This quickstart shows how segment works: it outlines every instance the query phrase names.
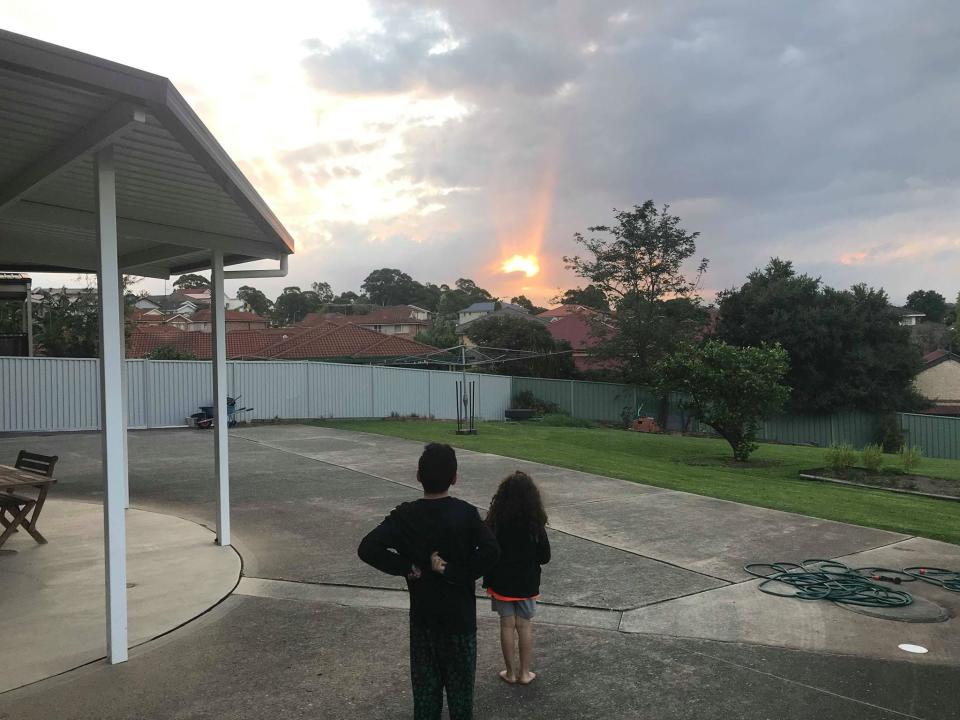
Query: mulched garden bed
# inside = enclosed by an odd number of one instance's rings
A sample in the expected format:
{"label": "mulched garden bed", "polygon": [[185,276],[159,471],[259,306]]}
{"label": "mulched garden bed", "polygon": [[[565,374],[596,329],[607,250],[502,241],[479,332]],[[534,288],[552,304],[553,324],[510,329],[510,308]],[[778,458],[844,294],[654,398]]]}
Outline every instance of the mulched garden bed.
{"label": "mulched garden bed", "polygon": [[960,500],[960,481],[917,475],[893,473],[873,473],[860,468],[853,468],[844,472],[839,472],[831,468],[817,468],[800,472],[799,476],[804,479],[858,486],[942,499]]}

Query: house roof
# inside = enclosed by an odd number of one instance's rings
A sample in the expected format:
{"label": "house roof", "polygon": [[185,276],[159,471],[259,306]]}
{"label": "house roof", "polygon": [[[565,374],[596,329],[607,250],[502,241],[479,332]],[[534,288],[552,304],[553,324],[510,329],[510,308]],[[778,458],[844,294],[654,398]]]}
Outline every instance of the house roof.
{"label": "house roof", "polygon": [[[496,301],[485,301],[475,303],[459,311],[461,313],[467,313],[484,312],[489,313],[494,312],[496,305]],[[524,314],[529,314],[528,310],[521,306],[507,302],[500,303],[502,309]]]}
{"label": "house roof", "polygon": [[569,304],[562,304],[558,306],[547,310],[538,314],[537,317],[544,318],[559,318],[568,316],[574,314],[578,314],[595,315],[600,313],[595,309],[581,305]]}
{"label": "house roof", "polygon": [[927,315],[922,312],[906,306],[890,306],[903,317],[924,317]]}
{"label": "house roof", "polygon": [[[595,336],[590,313],[572,313],[553,320],[546,326],[554,340],[566,340],[574,350],[583,350],[593,347],[599,343],[600,339]],[[600,313],[593,312],[593,316]],[[542,313],[539,317],[543,317]]]}
{"label": "house roof", "polygon": [[922,359],[923,371],[946,361],[960,362],[960,355],[942,349],[938,349],[925,354]]}
{"label": "house roof", "polygon": [[17,139],[0,157],[0,242],[4,247],[4,269],[18,270],[94,272],[98,266],[94,154],[111,147],[116,189],[116,216],[120,266],[124,273],[163,278],[210,267],[212,250],[223,251],[225,265],[279,257],[294,251],[292,238],[168,78],[6,31],[0,30],[0,92],[4,111],[0,117],[0,137]]}
{"label": "house roof", "polygon": [[[327,323],[318,326],[253,330],[235,330],[226,332],[227,358],[306,360],[304,359],[367,359],[417,355],[434,351],[433,347],[397,336],[388,336],[348,323],[343,324]],[[208,333],[189,332],[167,325],[154,326],[137,326],[131,334],[128,358],[142,358],[160,347],[168,346],[193,355],[198,359],[206,360],[211,358],[211,337]]]}
{"label": "house roof", "polygon": [[413,311],[428,312],[420,308],[409,305],[398,305],[379,308],[365,315],[350,316],[350,321],[360,324],[429,324],[429,320],[422,320],[418,319],[413,316]]}
{"label": "house roof", "polygon": [[466,333],[470,325],[492,317],[502,317],[506,316],[515,317],[520,317],[531,322],[547,325],[551,319],[540,316],[532,316],[525,310],[518,312],[507,307],[503,308],[469,320],[456,326],[455,333]]}
{"label": "house roof", "polygon": [[[225,310],[225,320],[239,322],[267,322],[262,316],[252,312],[233,310]],[[195,312],[191,317],[192,322],[206,322],[211,320],[211,310],[207,309],[202,309]]]}

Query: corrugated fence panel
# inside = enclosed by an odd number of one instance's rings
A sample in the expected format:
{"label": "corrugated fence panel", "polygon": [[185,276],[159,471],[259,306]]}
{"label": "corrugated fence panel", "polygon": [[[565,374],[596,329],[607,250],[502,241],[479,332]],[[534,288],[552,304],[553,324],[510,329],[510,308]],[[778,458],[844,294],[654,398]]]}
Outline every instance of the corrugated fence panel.
{"label": "corrugated fence panel", "polygon": [[960,418],[900,413],[898,417],[907,443],[920,447],[925,456],[935,458],[960,459]]}
{"label": "corrugated fence panel", "polygon": [[457,406],[458,400],[456,390],[456,383],[461,380],[461,373],[445,371],[433,371],[430,376],[430,388],[431,414],[438,419],[455,419],[457,415]]}
{"label": "corrugated fence panel", "polygon": [[422,371],[398,368],[374,367],[374,377],[375,417],[385,417],[395,413],[401,415],[416,415],[427,418],[431,412],[430,383],[429,376]]}
{"label": "corrugated fence panel", "polygon": [[243,362],[235,361],[228,364],[232,379],[230,396],[239,397],[239,406],[252,407],[252,411],[246,413],[246,419],[296,419],[309,417],[308,387],[309,373],[308,362]]}
{"label": "corrugated fence panel", "polygon": [[149,397],[147,409],[151,427],[183,426],[186,418],[197,412],[199,406],[212,404],[212,372],[210,363],[201,361],[184,361],[150,360],[147,375],[147,384]]}
{"label": "corrugated fence panel", "polygon": [[506,376],[490,375],[478,375],[478,415],[482,420],[499,421],[504,419],[504,413],[511,405],[511,378]]}
{"label": "corrugated fence panel", "polygon": [[98,363],[95,359],[2,357],[0,361],[0,431],[63,430],[90,430],[99,427],[99,388]]}
{"label": "corrugated fence panel", "polygon": [[600,421],[615,422],[619,421],[625,409],[630,414],[635,413],[636,392],[632,386],[611,383],[589,382],[574,382],[572,399],[574,415],[581,418]]}
{"label": "corrugated fence panel", "polygon": [[341,364],[309,363],[309,374],[312,417],[325,418],[365,418],[374,416],[373,397],[372,392],[374,375],[372,367]]}
{"label": "corrugated fence panel", "polygon": [[128,428],[142,428],[147,427],[144,401],[146,390],[144,383],[144,364],[150,362],[143,360],[129,360],[125,364],[127,387]]}
{"label": "corrugated fence panel", "polygon": [[877,422],[875,417],[866,413],[846,412],[833,415],[803,416],[795,415],[772,418],[764,422],[760,434],[759,439],[792,444],[804,444],[827,447],[833,444],[846,443],[858,448],[873,442]]}

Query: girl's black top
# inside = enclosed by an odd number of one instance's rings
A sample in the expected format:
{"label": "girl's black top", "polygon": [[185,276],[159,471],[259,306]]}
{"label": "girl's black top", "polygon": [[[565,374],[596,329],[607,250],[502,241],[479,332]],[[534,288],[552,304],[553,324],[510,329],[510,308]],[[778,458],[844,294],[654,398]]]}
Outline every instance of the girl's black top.
{"label": "girl's black top", "polygon": [[483,587],[491,589],[499,595],[514,598],[530,598],[538,595],[540,590],[541,566],[550,562],[551,550],[545,527],[534,533],[528,526],[499,528],[494,532],[501,550],[499,563],[484,576]]}

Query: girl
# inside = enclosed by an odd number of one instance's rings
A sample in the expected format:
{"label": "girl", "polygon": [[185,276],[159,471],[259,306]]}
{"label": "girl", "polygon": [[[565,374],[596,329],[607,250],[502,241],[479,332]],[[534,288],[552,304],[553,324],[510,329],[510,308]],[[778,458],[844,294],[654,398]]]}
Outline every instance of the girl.
{"label": "girl", "polygon": [[[501,549],[501,556],[498,564],[484,579],[483,585],[492,599],[492,609],[499,614],[501,645],[506,668],[499,673],[500,678],[509,683],[530,684],[537,675],[530,669],[532,654],[532,620],[535,614],[542,565],[549,562],[551,553],[545,528],[547,518],[537,486],[526,473],[516,471],[501,482],[491,502],[486,522],[496,537]],[[519,644],[519,664],[515,660],[517,644]]]}

